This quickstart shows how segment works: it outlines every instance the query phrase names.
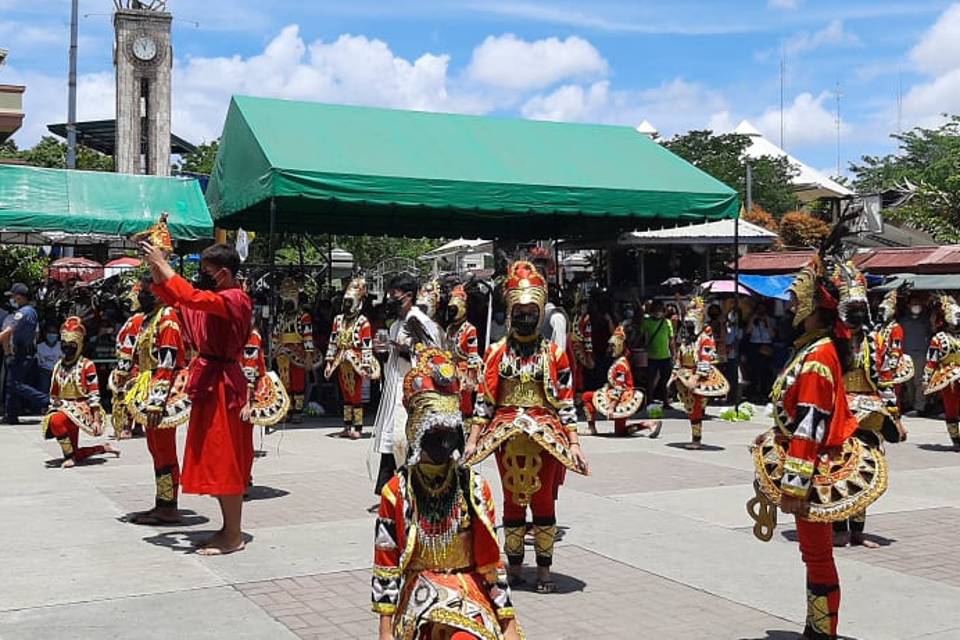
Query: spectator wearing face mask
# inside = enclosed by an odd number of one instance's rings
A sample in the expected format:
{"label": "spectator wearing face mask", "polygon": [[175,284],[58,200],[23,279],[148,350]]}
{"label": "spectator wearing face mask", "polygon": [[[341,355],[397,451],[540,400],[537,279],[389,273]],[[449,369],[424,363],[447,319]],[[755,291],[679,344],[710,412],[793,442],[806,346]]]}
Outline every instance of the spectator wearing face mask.
{"label": "spectator wearing face mask", "polygon": [[[927,351],[932,336],[931,317],[929,312],[920,297],[914,295],[909,298],[906,308],[906,313],[902,315],[899,321],[904,333],[903,346],[903,352],[911,357],[915,365],[919,369],[920,363],[926,362]],[[914,416],[926,413],[926,398],[923,392],[923,377],[918,371],[912,379],[903,385],[903,407],[912,409],[907,414]]]}
{"label": "spectator wearing face mask", "polygon": [[48,325],[45,327],[43,339],[37,346],[37,355],[38,375],[37,388],[41,390],[49,390],[52,378],[53,369],[57,362],[63,355],[58,328],[54,325]]}

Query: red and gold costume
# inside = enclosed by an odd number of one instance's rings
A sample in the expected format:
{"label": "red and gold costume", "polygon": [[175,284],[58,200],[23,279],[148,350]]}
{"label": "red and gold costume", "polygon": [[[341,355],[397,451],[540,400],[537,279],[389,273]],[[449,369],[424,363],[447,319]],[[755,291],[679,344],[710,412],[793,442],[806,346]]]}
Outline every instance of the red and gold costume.
{"label": "red and gold costume", "polygon": [[272,341],[275,360],[278,373],[292,401],[294,419],[298,420],[303,410],[307,368],[312,365],[314,357],[313,320],[311,315],[301,310],[299,302],[299,288],[292,278],[285,278],[280,285],[279,292],[281,307],[274,323]]}
{"label": "red and gold costume", "polygon": [[925,395],[941,394],[948,433],[953,443],[955,450],[960,451],[960,389],[960,305],[950,296],[940,296],[939,304],[945,325],[943,329],[932,337],[923,374],[924,390]]}
{"label": "red and gold costume", "polygon": [[392,618],[392,637],[401,640],[431,640],[438,638],[464,640],[499,640],[515,615],[495,527],[495,506],[489,485],[478,473],[459,464],[455,448],[446,461],[421,461],[424,437],[463,439],[456,368],[449,353],[434,349],[420,349],[415,366],[404,378],[404,403],[409,412],[405,433],[412,449],[408,466],[402,467],[383,489],[376,525],[372,591],[373,611]]}
{"label": "red and gold costume", "polygon": [[573,356],[570,360],[573,375],[575,396],[578,404],[582,401],[589,405],[589,401],[582,399],[585,391],[585,371],[594,369],[595,363],[593,348],[593,335],[591,319],[585,300],[577,299],[577,313],[572,324],[572,330],[570,338],[571,349]]}
{"label": "red and gold costume", "polygon": [[153,290],[163,302],[177,307],[198,354],[190,363],[187,391],[192,403],[184,457],[182,487],[185,492],[212,495],[242,495],[246,489],[253,460],[252,428],[239,416],[247,400],[247,382],[240,363],[250,330],[252,317],[252,301],[242,290],[236,287],[215,291],[197,290],[179,275],[154,286]]}
{"label": "red and gold costume", "polygon": [[615,359],[608,371],[607,383],[597,391],[589,391],[583,394],[584,408],[590,422],[595,421],[597,414],[614,421],[615,435],[620,436],[629,435],[627,420],[639,410],[643,401],[643,393],[633,387],[633,380],[628,351],[626,347],[626,334],[622,325],[618,325],[610,339],[611,354]]}
{"label": "red and gold costume", "polygon": [[[536,560],[539,567],[551,567],[556,529],[555,500],[566,469],[584,473],[572,455],[571,435],[576,434],[577,422],[570,369],[566,353],[539,334],[521,338],[511,329],[509,335],[489,347],[484,359],[484,371],[478,390],[471,437],[476,443],[476,450],[467,463],[476,464],[495,452],[503,486],[505,547],[510,565],[522,565],[524,553],[524,537],[527,506],[532,510]],[[505,286],[508,319],[514,306],[534,304],[539,308],[541,326],[548,285],[530,262],[520,261],[511,266]]]}
{"label": "red and gold costume", "polygon": [[372,327],[366,316],[360,313],[366,294],[366,284],[364,278],[354,278],[349,285],[343,297],[344,312],[334,318],[326,356],[327,376],[337,373],[343,408],[343,419],[347,430],[362,431],[364,416],[362,402],[362,387],[364,378],[376,379],[380,378],[380,366],[373,354],[373,336]]}
{"label": "red and gold costume", "polygon": [[[836,639],[840,594],[839,580],[833,556],[833,523],[863,511],[885,491],[887,484],[887,466],[882,454],[853,436],[859,425],[848,407],[842,365],[827,329],[808,332],[794,343],[795,354],[776,380],[771,393],[774,409],[775,427],[758,437],[751,449],[754,462],[756,496],[748,504],[748,510],[756,522],[753,532],[762,540],[771,540],[776,525],[777,507],[785,497],[807,501],[809,509],[796,517],[800,551],[807,570],[807,614],[804,638],[816,640]],[[820,256],[816,256],[800,273],[790,289],[796,299],[795,326],[799,325],[818,308],[837,309],[837,291],[825,274]]]}
{"label": "red and gold costume", "polygon": [[[910,356],[904,353],[903,345],[904,337],[903,327],[896,320],[897,301],[900,291],[895,289],[886,294],[879,307],[882,324],[877,333],[878,347],[884,354],[879,368],[881,379],[885,385],[890,385],[895,389],[912,379],[915,374],[915,364]],[[892,407],[899,416],[899,406]]]}
{"label": "red and gold costume", "polygon": [[[140,425],[145,429],[148,448],[153,460],[156,488],[156,508],[176,508],[178,501],[180,470],[177,452],[176,427],[186,424],[190,416],[190,401],[186,394],[187,372],[184,366],[185,353],[179,316],[174,309],[158,304],[156,309],[148,313],[141,313],[139,320],[129,324],[130,337],[124,338],[124,345],[133,340],[133,349],[128,359],[126,349],[113,374],[115,378],[112,384],[120,390],[114,404],[123,404],[122,410],[114,412],[125,414],[133,424]],[[156,428],[148,428],[151,414],[162,414]]]}
{"label": "red and gold costume", "polygon": [[139,372],[136,366],[135,350],[137,338],[143,325],[144,315],[141,311],[129,317],[117,334],[116,345],[116,367],[111,371],[108,381],[108,386],[113,395],[114,400],[112,408],[112,425],[115,438],[119,439],[129,437],[133,421],[125,402],[123,401],[124,391],[129,381],[136,378]]}
{"label": "red and gold costume", "polygon": [[247,381],[248,393],[248,402],[251,407],[251,424],[255,426],[272,427],[284,419],[290,407],[290,399],[279,378],[275,372],[266,369],[262,337],[257,329],[253,329],[250,334],[244,347],[241,364]]}
{"label": "red and gold costume", "polygon": [[460,408],[465,417],[469,417],[473,414],[475,394],[483,364],[479,351],[478,333],[476,327],[466,319],[468,298],[464,285],[456,285],[451,292],[449,306],[456,311],[450,325],[446,328],[446,343],[453,356],[460,383]]}
{"label": "red and gold costume", "polygon": [[729,391],[729,383],[716,366],[718,359],[715,342],[711,327],[704,323],[705,308],[702,298],[694,298],[684,316],[685,339],[678,347],[670,383],[676,383],[677,393],[691,424],[693,447],[699,447],[702,440],[702,423],[708,398],[725,396]]}
{"label": "red and gold costume", "polygon": [[56,438],[63,454],[64,461],[71,460],[78,463],[91,456],[106,452],[104,446],[78,447],[80,429],[94,437],[102,435],[104,427],[104,413],[100,403],[99,386],[95,364],[90,360],[82,356],[85,334],[85,329],[79,317],[69,317],[61,327],[61,343],[76,345],[76,353],[72,359],[62,358],[56,363],[52,375],[50,393],[50,408],[40,425],[45,439]]}

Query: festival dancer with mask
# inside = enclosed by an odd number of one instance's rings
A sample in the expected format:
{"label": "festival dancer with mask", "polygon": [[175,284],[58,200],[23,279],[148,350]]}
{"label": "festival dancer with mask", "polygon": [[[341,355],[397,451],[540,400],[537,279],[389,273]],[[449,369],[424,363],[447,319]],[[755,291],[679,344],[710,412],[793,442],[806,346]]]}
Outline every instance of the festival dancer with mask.
{"label": "festival dancer with mask", "polygon": [[104,413],[100,404],[99,387],[96,368],[92,361],[82,356],[86,331],[79,317],[69,317],[61,327],[61,345],[63,356],[54,366],[50,391],[50,408],[40,425],[46,439],[56,438],[63,454],[62,468],[70,468],[92,456],[108,452],[119,458],[120,452],[109,443],[90,447],[78,447],[80,429],[94,437],[102,435],[104,428]]}
{"label": "festival dancer with mask", "polygon": [[716,366],[717,354],[711,327],[704,322],[705,310],[703,300],[698,297],[692,300],[684,316],[681,332],[682,340],[678,347],[671,382],[675,382],[679,398],[683,405],[691,425],[692,441],[686,445],[686,449],[697,450],[702,448],[702,427],[706,404],[709,397],[724,397],[729,391],[729,383]]}
{"label": "festival dancer with mask", "polygon": [[475,326],[467,320],[468,298],[465,288],[461,283],[453,287],[447,307],[446,346],[452,354],[458,374],[461,399],[460,406],[466,420],[472,417],[473,412],[475,391],[478,384],[483,362],[479,352],[478,332]]}
{"label": "festival dancer with mask", "polygon": [[490,486],[478,473],[460,464],[464,444],[457,369],[449,352],[418,346],[415,366],[406,374],[403,382],[404,404],[408,413],[405,430],[410,449],[407,461],[382,490],[376,528],[372,591],[373,610],[380,615],[379,639],[516,640],[523,637],[517,623],[495,528],[495,507]]}
{"label": "festival dancer with mask", "polygon": [[153,295],[147,284],[146,292],[139,277],[129,290],[129,296],[132,314],[124,323],[117,335],[115,356],[116,364],[108,378],[108,386],[114,398],[112,405],[112,425],[114,436],[117,440],[144,436],[143,425],[134,423],[124,399],[128,381],[138,378],[139,372],[136,367],[135,349],[138,335],[142,328],[145,316],[140,301],[141,296],[153,300]]}
{"label": "festival dancer with mask", "polygon": [[279,377],[275,372],[267,370],[265,361],[262,336],[254,325],[244,346],[241,364],[247,383],[247,398],[246,405],[241,413],[242,420],[256,426],[268,428],[274,426],[286,417],[290,406],[290,399]]}
{"label": "festival dancer with mask", "polygon": [[505,285],[505,299],[509,321],[508,335],[487,349],[466,455],[468,464],[476,464],[495,453],[502,481],[504,505],[503,523],[510,578],[513,583],[521,583],[527,506],[531,509],[537,570],[537,591],[551,594],[556,588],[550,574],[556,530],[556,506],[557,490],[564,468],[587,475],[590,470],[579,441],[570,367],[565,352],[540,334],[547,294],[547,282],[529,261],[519,261],[510,266]]}
{"label": "festival dancer with mask", "polygon": [[[130,521],[136,524],[152,525],[177,523],[182,520],[178,507],[180,468],[177,451],[176,428],[187,423],[190,415],[190,401],[186,394],[187,374],[184,364],[185,352],[180,318],[174,308],[160,304],[151,289],[151,278],[147,274],[139,284],[137,297],[141,319],[133,340],[131,360],[118,360],[117,377],[113,385],[121,391],[114,404],[122,403],[122,408],[115,409],[115,414],[128,415],[133,424],[145,431],[148,448],[153,461],[155,484],[155,503],[152,509],[134,515]],[[122,379],[126,381],[122,386],[118,386]]]}
{"label": "festival dancer with mask", "polygon": [[[884,456],[883,441],[895,443],[906,439],[906,433],[898,416],[891,413],[889,395],[892,391],[889,381],[884,380],[879,368],[886,355],[877,335],[867,330],[870,324],[866,278],[851,262],[837,262],[832,278],[839,295],[838,312],[842,330],[850,346],[845,352],[847,359],[842,363],[848,405],[859,425],[855,435],[878,456]],[[866,510],[852,514],[848,519],[840,519],[833,522],[835,546],[855,545],[875,549],[879,544],[865,537]]]}
{"label": "festival dancer with mask", "polygon": [[904,352],[904,329],[896,318],[899,296],[903,287],[889,291],[884,297],[879,306],[880,326],[876,333],[878,344],[878,352],[882,354],[882,359],[879,365],[879,373],[882,384],[881,393],[886,401],[888,410],[898,421],[901,417],[900,400],[901,386],[912,380],[915,375],[915,364],[911,356]]}
{"label": "festival dancer with mask", "polygon": [[952,296],[942,295],[939,299],[939,309],[943,319],[943,327],[931,340],[923,375],[924,391],[925,395],[940,393],[943,405],[947,430],[955,451],[960,452],[960,389],[960,307]]}
{"label": "festival dancer with mask", "polygon": [[366,294],[365,278],[359,277],[351,281],[343,297],[343,312],[334,318],[326,357],[325,378],[329,379],[337,372],[343,410],[344,430],[338,435],[355,440],[361,438],[364,416],[362,401],[362,387],[364,378],[375,380],[380,378],[380,365],[373,355],[372,328],[368,319],[361,312]]}
{"label": "festival dancer with mask", "polygon": [[594,369],[595,363],[593,349],[593,338],[591,318],[589,312],[588,299],[578,291],[575,303],[576,313],[572,325],[570,340],[572,355],[570,362],[573,374],[575,397],[575,402],[578,407],[583,405],[589,415],[589,402],[584,400],[585,384],[586,376],[585,371]]}
{"label": "festival dancer with mask", "polygon": [[643,402],[643,395],[640,390],[634,389],[632,373],[629,360],[629,351],[626,346],[626,334],[623,324],[617,326],[608,342],[609,355],[614,360],[608,372],[607,383],[597,391],[589,391],[583,394],[584,408],[587,416],[590,435],[597,435],[595,423],[598,414],[614,421],[614,435],[621,437],[629,436],[641,429],[650,429],[650,438],[656,438],[660,433],[662,422],[658,420],[654,421],[643,421],[628,425],[627,420],[639,410]]}
{"label": "festival dancer with mask", "polygon": [[296,282],[288,277],[282,280],[279,288],[280,308],[274,324],[272,340],[277,370],[292,401],[290,420],[294,424],[302,422],[307,372],[312,369],[314,360],[313,323],[312,315],[302,310],[299,302],[300,290]]}
{"label": "festival dancer with mask", "polygon": [[[838,344],[845,349],[845,341],[836,337],[838,292],[826,274],[820,254],[803,268],[790,288],[795,326],[803,329],[803,335],[794,342],[794,355],[773,384],[772,397],[775,427],[757,437],[751,450],[756,473],[755,486],[757,494],[746,506],[755,522],[754,534],[764,542],[773,538],[778,509],[795,516],[800,552],[806,567],[807,613],[803,637],[807,640],[836,640],[840,599],[840,584],[833,556],[833,531],[830,523],[863,511],[885,491],[887,484],[887,466],[881,454],[853,436],[859,425],[848,408]],[[840,234],[836,229],[824,246],[831,246]]]}

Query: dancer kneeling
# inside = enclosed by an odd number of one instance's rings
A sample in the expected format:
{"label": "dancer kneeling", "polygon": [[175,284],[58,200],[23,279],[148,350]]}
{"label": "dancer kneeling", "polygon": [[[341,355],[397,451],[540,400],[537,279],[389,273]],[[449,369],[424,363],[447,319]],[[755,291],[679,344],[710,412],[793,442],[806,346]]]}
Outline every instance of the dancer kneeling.
{"label": "dancer kneeling", "polygon": [[63,453],[62,468],[69,468],[93,455],[109,453],[119,457],[120,452],[109,443],[90,447],[78,447],[79,431],[82,430],[94,437],[102,435],[104,428],[103,410],[100,404],[98,379],[94,363],[81,355],[86,331],[79,317],[70,317],[63,324],[61,330],[61,340],[63,356],[54,367],[50,392],[50,409],[41,424],[45,439],[56,438]]}
{"label": "dancer kneeling", "polygon": [[633,387],[633,378],[629,360],[629,352],[626,347],[626,335],[623,325],[618,325],[608,342],[608,353],[615,360],[608,371],[607,383],[597,391],[588,391],[583,394],[584,410],[587,416],[589,432],[592,436],[597,434],[595,423],[597,414],[614,421],[614,432],[617,437],[629,436],[639,430],[651,429],[650,438],[656,438],[659,434],[663,423],[659,420],[628,424],[627,420],[634,415],[643,403],[643,393]]}
{"label": "dancer kneeling", "polygon": [[757,437],[751,450],[756,472],[756,495],[746,506],[755,523],[754,534],[763,541],[771,540],[776,524],[777,507],[795,517],[801,555],[806,566],[807,614],[803,638],[814,640],[836,639],[840,598],[839,580],[833,555],[832,523],[862,512],[885,491],[887,484],[887,464],[879,452],[854,436],[859,425],[848,407],[838,346],[846,350],[847,344],[833,335],[838,299],[837,289],[825,275],[821,259],[818,255],[800,273],[790,289],[796,313],[794,324],[803,326],[804,334],[795,343],[795,355],[774,383],[772,393],[775,427]]}
{"label": "dancer kneeling", "polygon": [[464,443],[457,370],[448,351],[419,347],[415,366],[403,380],[404,405],[408,411],[406,435],[410,447],[406,466],[400,468],[383,489],[376,527],[372,591],[373,611],[381,615],[379,639],[443,640],[516,640],[523,637],[517,624],[494,526],[495,510],[490,486],[479,474],[460,464]]}

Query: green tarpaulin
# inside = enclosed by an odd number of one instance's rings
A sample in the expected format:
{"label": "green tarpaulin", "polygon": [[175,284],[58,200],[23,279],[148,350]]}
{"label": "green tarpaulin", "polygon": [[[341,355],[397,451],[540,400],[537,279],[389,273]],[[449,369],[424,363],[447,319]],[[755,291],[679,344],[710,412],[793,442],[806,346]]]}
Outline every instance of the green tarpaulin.
{"label": "green tarpaulin", "polygon": [[941,290],[945,291],[960,290],[960,275],[952,274],[896,274],[882,284],[871,289],[871,291],[887,291],[896,289],[905,284],[918,291],[936,291]]}
{"label": "green tarpaulin", "polygon": [[194,179],[38,168],[13,165],[0,165],[0,232],[54,232],[111,236],[127,236],[152,226],[164,211],[169,213],[169,228],[175,239],[194,240],[212,237],[213,224],[198,182]]}
{"label": "green tarpaulin", "polygon": [[277,231],[424,236],[549,237],[598,234],[668,222],[696,222],[735,217],[740,206],[735,192],[630,127],[557,123],[311,103],[237,96],[231,101],[215,166],[205,195],[217,226],[269,230],[270,199],[275,198]]}

